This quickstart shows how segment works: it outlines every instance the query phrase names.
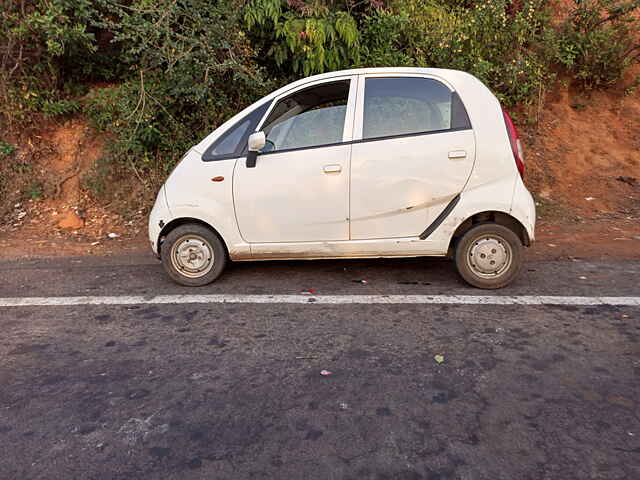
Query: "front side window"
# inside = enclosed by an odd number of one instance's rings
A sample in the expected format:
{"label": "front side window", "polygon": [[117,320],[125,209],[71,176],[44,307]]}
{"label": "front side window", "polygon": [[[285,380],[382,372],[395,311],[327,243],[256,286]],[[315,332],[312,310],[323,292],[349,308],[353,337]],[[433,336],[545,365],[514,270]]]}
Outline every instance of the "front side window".
{"label": "front side window", "polygon": [[208,148],[203,156],[203,160],[207,161],[214,160],[237,157],[242,155],[246,149],[247,140],[249,136],[255,129],[259,121],[264,115],[271,102],[268,102],[258,107],[230,128]]}
{"label": "front side window", "polygon": [[248,119],[235,126],[218,142],[210,152],[211,154],[216,156],[233,154],[237,149],[241,140],[249,129],[250,123]]}
{"label": "front side window", "polygon": [[393,78],[367,78],[365,85],[363,129],[363,139],[370,139],[390,136],[407,135],[448,130],[452,128],[458,128],[460,104],[456,101],[458,96],[442,83],[433,79],[412,77],[395,77]]}
{"label": "front side window", "polygon": [[340,143],[343,139],[343,133],[349,92],[350,80],[346,80],[322,84],[299,91],[279,101],[269,115],[262,128],[266,136],[266,145],[262,152],[278,151]]}

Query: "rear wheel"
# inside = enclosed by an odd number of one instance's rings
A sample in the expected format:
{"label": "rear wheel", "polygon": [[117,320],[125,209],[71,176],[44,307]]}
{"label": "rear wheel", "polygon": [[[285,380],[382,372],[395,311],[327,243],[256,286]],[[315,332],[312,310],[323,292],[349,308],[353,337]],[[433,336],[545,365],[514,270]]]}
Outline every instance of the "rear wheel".
{"label": "rear wheel", "polygon": [[457,245],[455,255],[456,266],[459,273],[466,282],[475,287],[485,289],[495,289],[504,287],[511,283],[518,275],[522,265],[523,257],[523,247],[520,238],[510,229],[501,225],[490,223],[475,226],[467,231],[460,239]]}
{"label": "rear wheel", "polygon": [[211,230],[203,225],[195,224],[186,224],[177,227],[167,235],[161,247],[161,255],[163,266],[170,277],[178,283],[188,286],[202,286],[212,282],[220,276],[227,263],[227,254],[220,238]]}

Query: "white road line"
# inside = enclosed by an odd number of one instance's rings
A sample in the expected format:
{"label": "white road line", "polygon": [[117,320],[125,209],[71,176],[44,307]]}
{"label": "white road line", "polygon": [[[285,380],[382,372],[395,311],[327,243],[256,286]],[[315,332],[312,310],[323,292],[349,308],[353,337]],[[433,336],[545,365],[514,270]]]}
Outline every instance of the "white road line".
{"label": "white road line", "polygon": [[86,296],[64,297],[28,297],[0,298],[0,307],[68,306],[101,305],[162,304],[210,304],[233,303],[262,304],[307,304],[312,305],[321,304],[325,305],[364,304],[444,304],[467,305],[565,305],[588,306],[606,305],[627,306],[640,306],[640,297],[591,297],[569,296],[520,296],[424,295],[320,295],[316,296],[302,295],[268,295],[212,294],[210,295],[168,295],[146,296]]}

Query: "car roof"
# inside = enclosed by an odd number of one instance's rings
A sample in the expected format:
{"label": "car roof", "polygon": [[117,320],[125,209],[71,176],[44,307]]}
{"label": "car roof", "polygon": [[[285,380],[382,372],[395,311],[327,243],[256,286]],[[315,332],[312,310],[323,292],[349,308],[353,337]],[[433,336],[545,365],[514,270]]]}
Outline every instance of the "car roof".
{"label": "car roof", "polygon": [[327,72],[307,77],[305,79],[314,79],[330,78],[334,76],[339,76],[363,74],[392,73],[401,73],[405,74],[409,73],[426,74],[442,74],[446,72],[453,72],[454,70],[435,68],[407,67],[373,67],[369,68],[362,68],[350,69]]}
{"label": "car roof", "polygon": [[272,98],[298,86],[317,81],[337,77],[368,74],[412,74],[431,75],[442,78],[446,80],[461,74],[468,75],[467,73],[457,70],[433,68],[405,67],[375,67],[373,68],[364,68],[341,70],[323,73],[303,78],[288,84],[270,93],[265,98]]}

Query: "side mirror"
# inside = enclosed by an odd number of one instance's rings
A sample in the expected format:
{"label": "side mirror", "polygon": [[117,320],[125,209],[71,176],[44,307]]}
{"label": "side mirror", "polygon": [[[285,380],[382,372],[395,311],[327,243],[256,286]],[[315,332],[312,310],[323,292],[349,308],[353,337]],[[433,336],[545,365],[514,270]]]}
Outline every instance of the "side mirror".
{"label": "side mirror", "polygon": [[266,137],[264,131],[260,131],[254,133],[249,136],[248,141],[248,150],[246,162],[246,168],[254,168],[256,165],[257,156],[259,151],[265,146],[266,142]]}

